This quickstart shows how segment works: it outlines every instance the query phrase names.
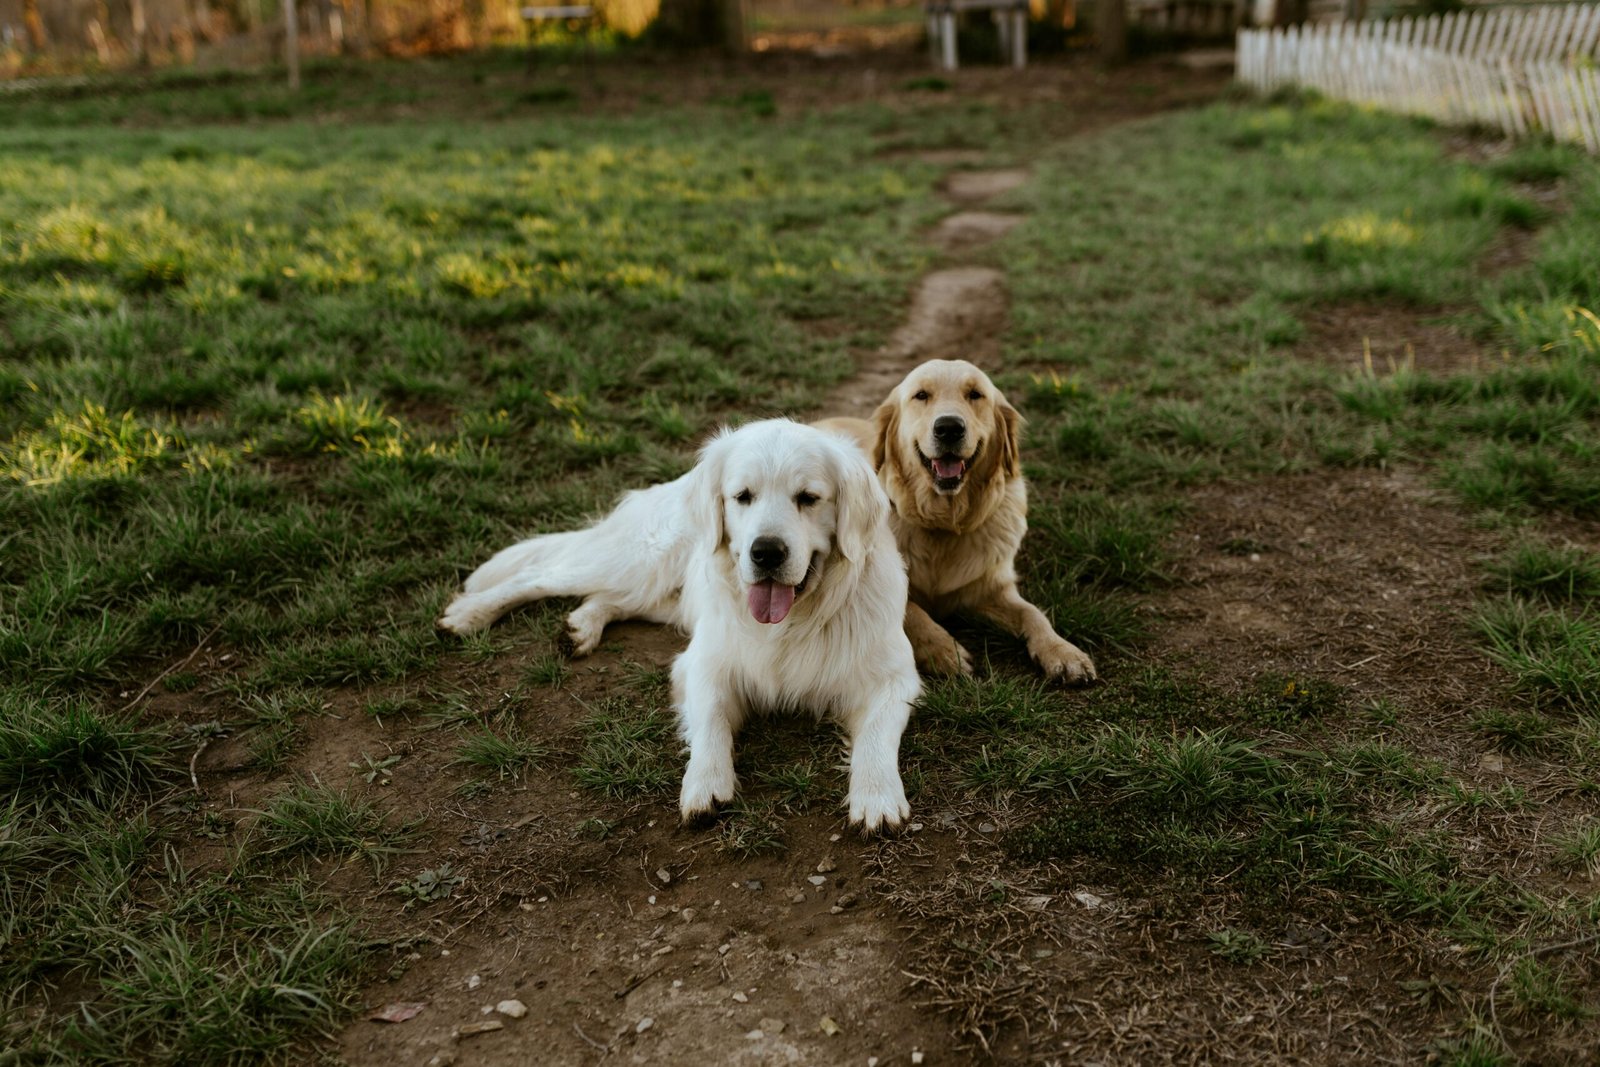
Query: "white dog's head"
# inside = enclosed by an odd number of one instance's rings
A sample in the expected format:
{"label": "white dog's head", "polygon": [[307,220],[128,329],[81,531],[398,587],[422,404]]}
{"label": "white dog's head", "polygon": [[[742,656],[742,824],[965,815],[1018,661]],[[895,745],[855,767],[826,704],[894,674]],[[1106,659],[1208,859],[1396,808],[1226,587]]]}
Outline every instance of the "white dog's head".
{"label": "white dog's head", "polygon": [[804,611],[825,610],[845,589],[851,569],[863,563],[879,527],[886,522],[888,502],[866,458],[843,438],[788,420],[775,418],[721,433],[703,449],[692,494],[693,521],[705,533],[709,550],[722,553],[745,598],[749,614],[760,623],[781,624],[796,604],[815,604]]}

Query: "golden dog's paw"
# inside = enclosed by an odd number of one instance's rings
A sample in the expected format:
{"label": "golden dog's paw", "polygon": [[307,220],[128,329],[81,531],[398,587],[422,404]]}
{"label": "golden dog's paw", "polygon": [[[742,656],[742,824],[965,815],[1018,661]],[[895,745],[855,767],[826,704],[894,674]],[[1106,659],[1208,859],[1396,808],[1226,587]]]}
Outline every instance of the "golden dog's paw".
{"label": "golden dog's paw", "polygon": [[944,675],[948,676],[969,675],[973,672],[973,659],[969,652],[958,642],[952,638],[947,641],[941,641],[931,647],[923,647],[916,649],[916,664],[919,670],[926,674]]}
{"label": "golden dog's paw", "polygon": [[1097,672],[1091,657],[1066,640],[1059,641],[1034,652],[1033,656],[1048,678],[1061,680],[1069,684],[1084,684],[1097,680]]}

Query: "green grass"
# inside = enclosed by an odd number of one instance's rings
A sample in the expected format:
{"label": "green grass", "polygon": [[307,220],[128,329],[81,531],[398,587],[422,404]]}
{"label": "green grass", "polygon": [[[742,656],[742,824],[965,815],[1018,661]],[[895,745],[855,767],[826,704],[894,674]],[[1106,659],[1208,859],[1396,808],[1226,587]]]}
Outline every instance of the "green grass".
{"label": "green grass", "polygon": [[112,811],[131,797],[173,776],[172,740],[160,734],[76,701],[38,702],[0,693],[0,791],[14,804],[44,810],[79,804]]}
{"label": "green grass", "polygon": [[[412,67],[313,65],[299,97],[253,77],[153,79],[133,92],[34,95],[0,115],[0,795],[0,985],[11,999],[0,1042],[47,1062],[292,1063],[349,1017],[366,970],[363,894],[345,915],[309,875],[354,857],[360,878],[424,842],[376,744],[340,776],[347,790],[293,778],[314,718],[350,714],[362,729],[427,731],[397,773],[456,759],[464,796],[533,774],[576,785],[594,808],[577,837],[621,837],[636,809],[669,814],[683,764],[661,669],[624,665],[594,700],[591,677],[554,654],[562,605],[526,611],[472,642],[441,644],[430,623],[465,571],[516,537],[579,524],[626,489],[687,470],[696,439],[725,419],[807,411],[895,326],[913,279],[933,258],[916,236],[937,214],[933,169],[881,150],[951,144],[1032,162],[1034,180],[1008,200],[1029,222],[980,257],[1006,270],[1012,315],[992,371],[1026,416],[1031,528],[1020,563],[1025,593],[1100,661],[1103,683],[1084,692],[1043,686],[1014,640],[978,626],[979,678],[930,681],[901,753],[908,790],[921,813],[1004,810],[1007,868],[1112,888],[1223,961],[1254,967],[1286,921],[1359,922],[1397,939],[1447,937],[1497,961],[1574,913],[1507,880],[1525,862],[1594,870],[1590,809],[1536,842],[1512,821],[1547,804],[1552,786],[1465,774],[1488,748],[1515,762],[1550,761],[1565,804],[1591,806],[1600,766],[1598,559],[1582,533],[1600,511],[1600,170],[1582,154],[1535,143],[1483,164],[1450,159],[1425,125],[1322,101],[1224,102],[1065,141],[1048,106],[995,107],[944,78],[917,78],[897,105],[788,106],[786,94],[734,79],[708,104],[608,114],[588,85],[535,85],[494,55],[431,63],[441,99],[425,101]],[[1483,567],[1485,601],[1454,606],[1516,686],[1463,710],[1372,693],[1360,676],[1248,659],[1191,672],[1150,662],[1147,640],[1173,626],[1147,603],[1183,597],[1172,542],[1200,485],[1359,467],[1420,471],[1504,541]],[[800,813],[835,812],[844,787],[836,740],[810,726],[753,731],[741,743],[742,796],[710,834],[728,858],[786,854]],[[1450,318],[1495,357],[1461,370],[1332,366],[1309,312],[1354,303]],[[509,666],[511,701],[589,700],[586,716],[559,740],[516,731],[459,679]],[[229,813],[193,797],[184,764],[202,741],[237,746],[242,773],[267,784],[259,812]],[[1581,978],[1541,961],[1508,977],[1501,1011],[1570,1023],[1587,1000]],[[464,890],[460,873],[437,862],[372,885],[417,907]],[[1450,1006],[1444,1061],[1501,1062],[1500,1045]],[[1535,230],[1530,263],[1488,279],[1474,265],[1505,232]],[[946,946],[999,975],[1006,951],[944,931]],[[1219,550],[1281,562],[1290,548],[1239,535]],[[1566,210],[1548,216],[1519,183],[1560,182]],[[973,882],[972,900],[1003,907],[1007,885]],[[147,681],[178,665],[143,706],[122,707]],[[1486,835],[1506,857],[1467,847]]]}
{"label": "green grass", "polygon": [[1521,686],[1560,705],[1591,712],[1600,709],[1600,622],[1584,612],[1544,607],[1515,599],[1488,602],[1479,613],[1478,626],[1494,658],[1511,671]]}
{"label": "green grass", "polygon": [[509,730],[502,735],[487,729],[466,736],[457,747],[455,763],[491,773],[501,779],[519,777],[529,770],[538,767],[549,754],[548,749],[527,737],[518,729]]}
{"label": "green grass", "polygon": [[390,826],[384,813],[371,801],[315,783],[299,783],[272,797],[257,815],[255,826],[263,855],[274,856],[302,854],[314,857],[359,857],[368,860],[375,870],[381,870],[393,856],[402,853],[413,828],[406,826]]}
{"label": "green grass", "polygon": [[628,700],[612,699],[597,708],[584,720],[582,745],[574,772],[578,783],[586,789],[617,799],[632,799],[644,796],[664,796],[677,785],[681,770],[672,738],[673,718],[659,707],[640,707]]}

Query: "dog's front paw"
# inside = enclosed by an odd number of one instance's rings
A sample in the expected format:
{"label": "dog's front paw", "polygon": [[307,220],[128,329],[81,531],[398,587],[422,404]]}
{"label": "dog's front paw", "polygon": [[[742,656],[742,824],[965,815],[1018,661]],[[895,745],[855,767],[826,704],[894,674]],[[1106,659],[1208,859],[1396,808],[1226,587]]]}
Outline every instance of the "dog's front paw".
{"label": "dog's front paw", "polygon": [[969,652],[953,637],[948,638],[915,649],[917,668],[925,674],[952,676],[969,675],[973,672],[973,659]]}
{"label": "dog's front paw", "polygon": [[904,792],[903,785],[897,780],[876,790],[852,790],[849,797],[850,821],[851,825],[859,825],[864,833],[870,834],[898,830],[910,814],[910,807]]}
{"label": "dog's front paw", "polygon": [[476,598],[470,595],[458,595],[450,603],[435,624],[437,630],[464,637],[484,629],[491,620],[485,618],[481,609],[475,604]]}
{"label": "dog's front paw", "polygon": [[714,813],[718,805],[732,800],[736,790],[737,780],[730,761],[726,767],[695,767],[692,763],[684,778],[680,793],[680,818],[682,823],[690,824]]}
{"label": "dog's front paw", "polygon": [[1097,679],[1097,672],[1091,657],[1063,638],[1033,652],[1033,657],[1050,680],[1058,679],[1071,684],[1084,684]]}

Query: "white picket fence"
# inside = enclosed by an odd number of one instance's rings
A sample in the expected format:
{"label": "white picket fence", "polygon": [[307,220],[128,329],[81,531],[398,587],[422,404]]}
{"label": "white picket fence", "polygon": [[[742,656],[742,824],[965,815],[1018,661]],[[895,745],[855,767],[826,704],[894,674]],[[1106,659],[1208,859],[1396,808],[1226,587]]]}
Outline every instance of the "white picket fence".
{"label": "white picket fence", "polygon": [[1324,24],[1264,30],[1240,30],[1236,63],[1239,81],[1263,91],[1292,86],[1312,88],[1333,97],[1457,123],[1479,123],[1520,135],[1537,129],[1600,154],[1600,72],[1595,58],[1600,46],[1600,4],[1565,4],[1450,15]]}

